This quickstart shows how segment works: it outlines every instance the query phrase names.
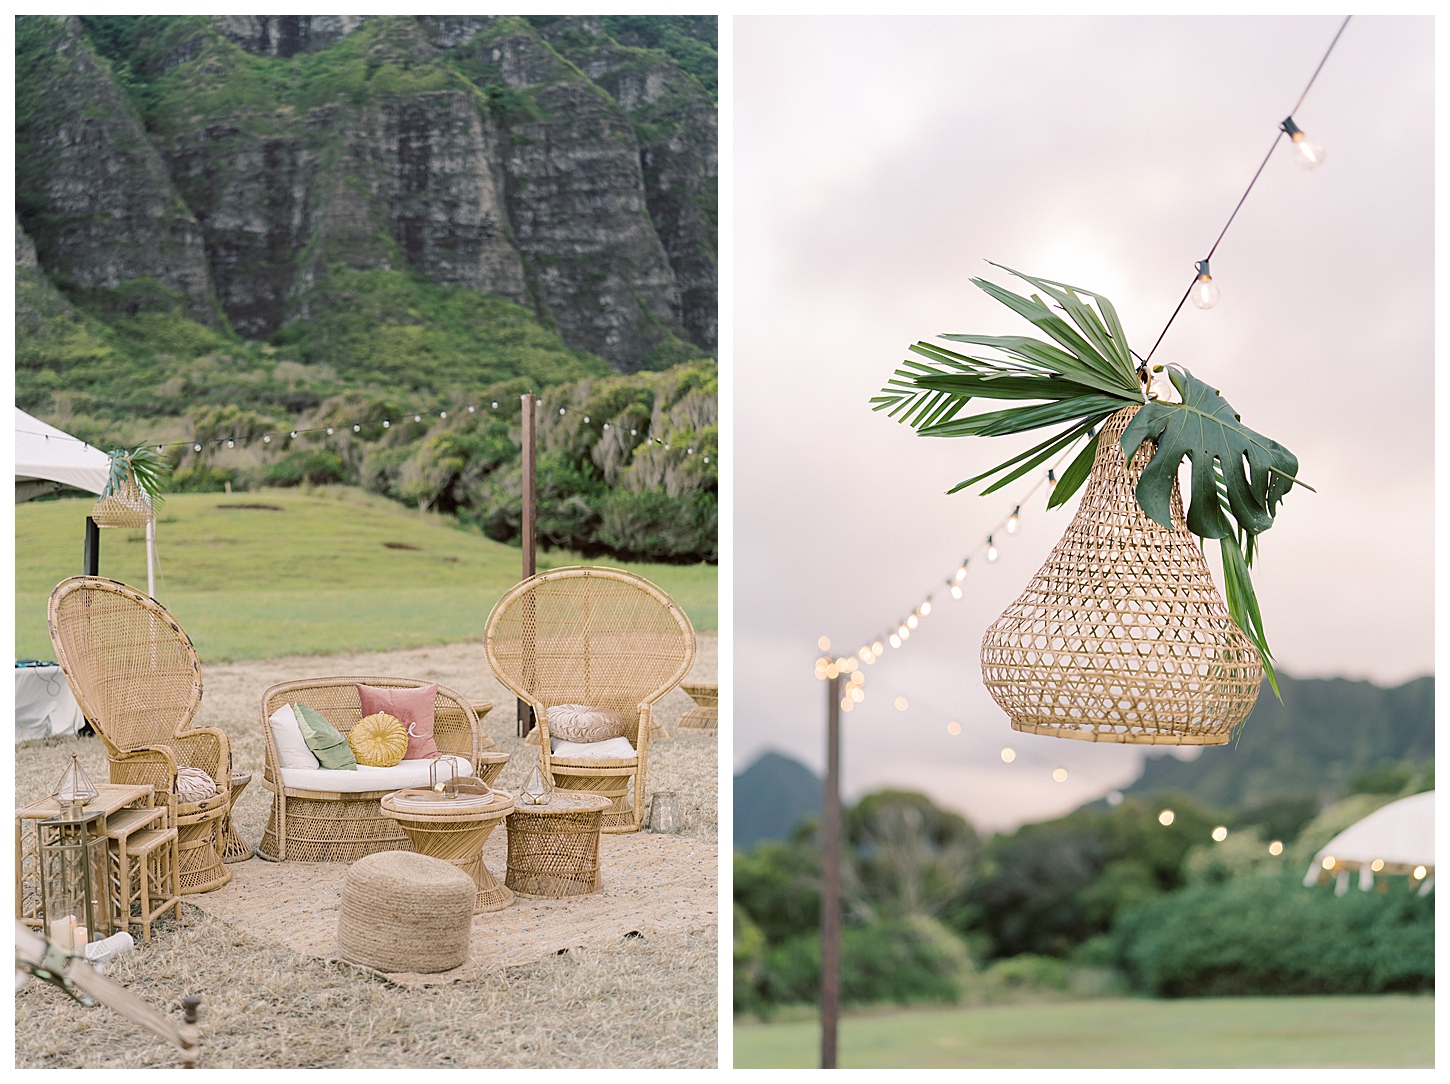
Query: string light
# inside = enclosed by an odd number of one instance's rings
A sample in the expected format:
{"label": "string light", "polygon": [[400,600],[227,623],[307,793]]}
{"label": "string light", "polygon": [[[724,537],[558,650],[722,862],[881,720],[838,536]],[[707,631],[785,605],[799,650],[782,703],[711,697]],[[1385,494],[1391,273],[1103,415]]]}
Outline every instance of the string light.
{"label": "string light", "polygon": [[908,616],[906,623],[907,628],[913,630],[919,625],[919,620],[916,614],[914,613]]}
{"label": "string light", "polygon": [[1010,747],[1004,747],[1001,751],[1000,755],[1003,762],[1007,763],[1011,763],[1016,759],[1016,754],[1014,749]]}
{"label": "string light", "polygon": [[1220,289],[1213,281],[1209,269],[1209,260],[1205,259],[1197,262],[1195,266],[1199,275],[1190,290],[1190,299],[1197,308],[1204,310],[1214,307],[1220,299]]}
{"label": "string light", "polygon": [[1166,827],[1172,825],[1175,819],[1175,812],[1171,809],[1163,809],[1158,816],[1158,820],[1160,824]]}
{"label": "string light", "polygon": [[1212,839],[1216,842],[1224,842],[1227,838],[1229,833],[1226,826],[1220,825],[1214,828],[1211,834]]}
{"label": "string light", "polygon": [[823,635],[818,640],[818,646],[820,650],[825,651],[829,650],[831,645],[829,638]]}
{"label": "string light", "polygon": [[1065,768],[1060,767],[1053,769],[1052,776],[1055,782],[1062,783],[1068,779],[1068,772]]}
{"label": "string light", "polygon": [[959,723],[955,721],[950,721],[947,725],[947,731],[950,735],[955,736],[961,734],[961,727]]}
{"label": "string light", "polygon": [[1372,872],[1379,872],[1383,870],[1385,864],[1383,859],[1375,859],[1371,864],[1370,869],[1371,867]]}
{"label": "string light", "polygon": [[931,610],[931,604],[929,598],[921,604],[917,612],[922,616],[926,616],[930,614]]}
{"label": "string light", "polygon": [[994,544],[992,536],[988,537],[988,546],[986,555],[989,562],[995,562],[998,556],[998,551]]}
{"label": "string light", "polygon": [[360,424],[354,424],[352,428],[354,432],[360,432]]}
{"label": "string light", "polygon": [[1047,477],[1048,488],[1050,493],[1055,490],[1057,482],[1054,471],[1049,469]]}
{"label": "string light", "polygon": [[884,647],[880,640],[873,642],[870,649],[874,657],[879,657],[884,654]]}
{"label": "string light", "polygon": [[1323,146],[1311,140],[1307,136],[1295,123],[1291,115],[1282,122],[1279,129],[1290,137],[1293,153],[1293,160],[1297,166],[1306,171],[1316,170],[1323,164],[1326,154]]}
{"label": "string light", "polygon": [[968,563],[965,559],[962,564],[957,570],[954,577],[957,582],[959,583],[965,579],[967,572],[967,567]]}
{"label": "string light", "polygon": [[900,637],[894,633],[889,636],[889,642],[892,648],[899,648],[903,645]]}
{"label": "string light", "polygon": [[1271,856],[1279,856],[1283,851],[1284,847],[1282,841],[1278,840],[1274,840],[1269,845],[1268,850]]}
{"label": "string light", "polygon": [[950,589],[950,593],[954,599],[959,600],[963,597],[963,592],[961,588],[958,584],[947,581]]}
{"label": "string light", "polygon": [[1020,504],[1014,510],[1007,522],[1007,530],[1009,534],[1015,533],[1018,525],[1020,512]]}
{"label": "string light", "polygon": [[894,705],[897,710],[903,712],[907,710],[908,706],[908,702],[906,698],[899,695],[895,700]]}

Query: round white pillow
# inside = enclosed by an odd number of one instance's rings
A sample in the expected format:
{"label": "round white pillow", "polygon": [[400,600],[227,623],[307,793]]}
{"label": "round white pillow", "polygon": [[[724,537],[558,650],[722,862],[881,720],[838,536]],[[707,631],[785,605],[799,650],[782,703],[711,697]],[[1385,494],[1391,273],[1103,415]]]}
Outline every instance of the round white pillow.
{"label": "round white pillow", "polygon": [[624,736],[625,732],[625,721],[618,713],[610,709],[573,704],[548,707],[546,714],[550,736],[564,741],[584,743],[603,741]]}

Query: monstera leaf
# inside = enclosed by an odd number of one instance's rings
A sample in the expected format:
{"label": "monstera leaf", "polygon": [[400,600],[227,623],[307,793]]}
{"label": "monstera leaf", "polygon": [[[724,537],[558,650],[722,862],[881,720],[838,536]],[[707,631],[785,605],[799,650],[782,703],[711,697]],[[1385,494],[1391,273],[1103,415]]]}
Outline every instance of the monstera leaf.
{"label": "monstera leaf", "polygon": [[1135,491],[1140,506],[1158,524],[1171,531],[1170,494],[1182,460],[1186,455],[1192,463],[1191,498],[1187,512],[1187,527],[1202,538],[1224,538],[1232,532],[1224,506],[1244,533],[1256,536],[1272,526],[1277,504],[1296,482],[1297,458],[1279,443],[1247,429],[1219,391],[1193,377],[1185,368],[1173,367],[1167,372],[1183,401],[1175,404],[1152,399],[1139,410],[1122,435],[1121,443],[1128,462],[1144,440],[1156,441],[1155,453],[1142,474]]}

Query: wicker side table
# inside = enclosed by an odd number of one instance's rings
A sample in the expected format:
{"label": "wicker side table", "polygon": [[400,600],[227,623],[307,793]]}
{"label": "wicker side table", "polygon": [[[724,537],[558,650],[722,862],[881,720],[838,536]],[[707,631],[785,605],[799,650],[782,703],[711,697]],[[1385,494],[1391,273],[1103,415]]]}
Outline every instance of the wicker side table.
{"label": "wicker side table", "polygon": [[679,728],[718,729],[718,683],[705,683],[683,682],[680,687],[695,701],[695,706],[688,710],[675,725]]}
{"label": "wicker side table", "polygon": [[613,803],[606,797],[555,788],[549,804],[541,806],[516,804],[507,821],[508,847],[506,885],[519,895],[527,897],[558,898],[589,894],[601,890],[600,855],[600,833],[604,813]]}
{"label": "wicker side table", "polygon": [[233,824],[232,813],[240,796],[252,779],[251,773],[241,772],[232,772],[230,780],[230,800],[227,808],[227,812],[220,829],[223,845],[220,850],[222,861],[226,863],[234,863],[249,860],[254,856],[254,849],[243,840]]}
{"label": "wicker side table", "polygon": [[[496,791],[491,801],[475,803],[430,800],[432,792],[425,788],[410,788],[381,798],[382,815],[399,823],[417,853],[449,862],[470,875],[478,888],[474,913],[499,911],[513,904],[513,893],[488,870],[482,859],[482,848],[490,834],[513,809],[513,799],[505,793]],[[416,804],[407,800],[411,797],[419,799]]]}

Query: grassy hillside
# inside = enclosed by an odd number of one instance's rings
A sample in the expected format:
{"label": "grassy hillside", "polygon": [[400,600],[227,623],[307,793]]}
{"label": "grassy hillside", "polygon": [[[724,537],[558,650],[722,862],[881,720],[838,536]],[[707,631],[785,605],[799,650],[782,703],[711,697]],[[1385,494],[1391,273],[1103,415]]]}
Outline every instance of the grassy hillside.
{"label": "grassy hillside", "polygon": [[[244,494],[175,494],[167,500],[156,528],[164,582],[157,595],[187,630],[204,661],[392,648],[479,637],[494,601],[519,578],[520,551],[460,528],[448,517],[409,511],[387,500],[347,487],[328,487],[311,490],[265,490]],[[27,503],[16,508],[16,657],[54,658],[46,629],[46,600],[56,582],[80,572],[85,518],[93,501],[76,499]],[[600,564],[630,569],[657,584],[683,606],[699,630],[716,627],[716,570],[713,566]],[[145,588],[145,545],[142,531],[102,531],[101,574]],[[557,553],[541,558],[540,569],[581,562],[572,555]]]}
{"label": "grassy hillside", "polygon": [[[1184,1068],[1431,1067],[1434,1063],[1434,997],[1385,996],[1210,999],[1168,1001],[1116,1000],[905,1012],[844,1018],[840,1030],[839,1063],[842,1068]],[[736,1024],[734,1037],[736,1068],[807,1068],[819,1065],[819,1026],[814,1020],[790,1023]]]}

